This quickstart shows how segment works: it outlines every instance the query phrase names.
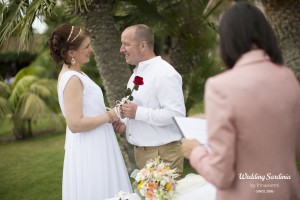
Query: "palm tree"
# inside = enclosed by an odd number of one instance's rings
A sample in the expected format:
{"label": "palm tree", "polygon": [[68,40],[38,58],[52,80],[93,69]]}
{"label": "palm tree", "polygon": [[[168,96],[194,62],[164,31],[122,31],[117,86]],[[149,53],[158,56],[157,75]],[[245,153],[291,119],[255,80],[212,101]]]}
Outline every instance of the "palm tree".
{"label": "palm tree", "polygon": [[57,104],[57,100],[56,87],[57,81],[55,80],[39,78],[36,76],[29,74],[36,74],[44,69],[40,67],[29,67],[23,69],[19,71],[15,78],[13,85],[11,87],[3,82],[0,82],[0,88],[3,92],[0,97],[0,117],[9,117],[12,119],[13,127],[13,133],[16,139],[24,139],[33,136],[32,127],[32,122],[34,122],[41,118],[47,117],[52,120],[54,126],[62,126],[62,120],[60,120],[56,112],[57,112],[56,106],[52,106],[53,104]]}
{"label": "palm tree", "polygon": [[300,83],[300,35],[299,37],[300,29],[300,12],[299,14],[300,6],[300,0],[284,0],[286,1],[278,0],[261,0],[263,6],[267,17],[271,24],[279,41],[280,47],[281,47],[285,63],[289,67],[293,70],[297,77]]}

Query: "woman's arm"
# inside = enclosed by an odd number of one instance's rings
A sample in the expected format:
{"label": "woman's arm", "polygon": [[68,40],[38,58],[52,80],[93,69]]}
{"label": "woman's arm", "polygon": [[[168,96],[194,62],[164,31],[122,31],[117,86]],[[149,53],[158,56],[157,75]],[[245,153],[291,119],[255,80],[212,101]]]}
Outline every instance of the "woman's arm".
{"label": "woman's arm", "polygon": [[103,124],[115,121],[117,117],[114,111],[112,110],[103,114],[99,116],[93,117],[84,117],[83,114],[83,87],[84,87],[80,79],[76,76],[72,76],[69,80],[65,87],[64,92],[64,104],[67,124],[69,128],[73,133],[89,131]]}
{"label": "woman's arm", "polygon": [[208,81],[206,85],[205,96],[205,108],[208,125],[208,146],[211,152],[207,152],[205,148],[201,146],[196,147],[192,152],[190,158],[191,165],[208,181],[215,185],[217,188],[222,189],[230,188],[236,175],[236,173],[234,165],[236,157],[236,133],[233,124],[233,112],[227,97],[221,91],[218,87],[213,85],[214,82]]}

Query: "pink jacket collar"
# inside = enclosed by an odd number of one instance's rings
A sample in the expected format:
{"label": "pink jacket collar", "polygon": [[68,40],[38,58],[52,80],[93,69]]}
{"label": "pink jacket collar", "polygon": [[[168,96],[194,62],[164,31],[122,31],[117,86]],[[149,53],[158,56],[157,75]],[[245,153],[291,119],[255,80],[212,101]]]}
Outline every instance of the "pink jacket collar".
{"label": "pink jacket collar", "polygon": [[241,57],[236,63],[233,68],[236,68],[244,66],[249,64],[261,62],[270,60],[270,57],[262,50],[252,50],[242,55]]}

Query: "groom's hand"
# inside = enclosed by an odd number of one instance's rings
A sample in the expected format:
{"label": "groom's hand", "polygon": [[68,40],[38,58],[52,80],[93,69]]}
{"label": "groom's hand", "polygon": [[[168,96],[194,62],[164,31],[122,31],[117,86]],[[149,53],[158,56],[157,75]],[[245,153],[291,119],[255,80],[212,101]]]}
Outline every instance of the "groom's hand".
{"label": "groom's hand", "polygon": [[121,108],[122,114],[124,116],[131,119],[135,119],[136,111],[138,106],[136,106],[138,105],[132,102],[127,103],[123,104]]}
{"label": "groom's hand", "polygon": [[116,121],[112,123],[112,124],[115,131],[121,133],[125,133],[126,131],[126,125],[119,120]]}

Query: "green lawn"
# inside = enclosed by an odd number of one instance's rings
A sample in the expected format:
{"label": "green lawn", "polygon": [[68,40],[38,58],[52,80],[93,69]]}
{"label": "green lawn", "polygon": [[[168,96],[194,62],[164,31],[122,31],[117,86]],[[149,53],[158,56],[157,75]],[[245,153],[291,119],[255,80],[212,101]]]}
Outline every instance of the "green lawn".
{"label": "green lawn", "polygon": [[[0,200],[61,200],[62,174],[65,135],[61,133],[62,134],[51,134],[43,135],[22,141],[18,141],[0,145]],[[187,159],[185,161],[185,167],[183,177],[189,173],[193,173],[194,171],[190,166]]]}
{"label": "green lawn", "polygon": [[4,144],[0,145],[0,160],[1,158],[0,167],[0,200],[57,200],[61,199],[61,185],[63,161],[64,134],[48,134],[50,135],[41,136],[28,140]]}

